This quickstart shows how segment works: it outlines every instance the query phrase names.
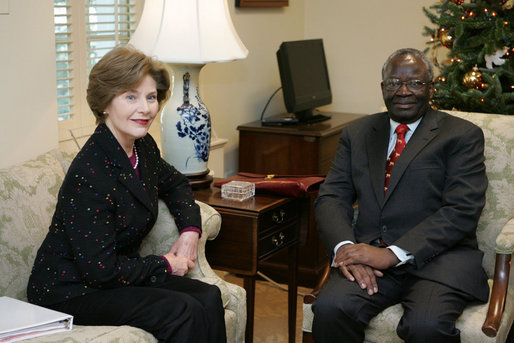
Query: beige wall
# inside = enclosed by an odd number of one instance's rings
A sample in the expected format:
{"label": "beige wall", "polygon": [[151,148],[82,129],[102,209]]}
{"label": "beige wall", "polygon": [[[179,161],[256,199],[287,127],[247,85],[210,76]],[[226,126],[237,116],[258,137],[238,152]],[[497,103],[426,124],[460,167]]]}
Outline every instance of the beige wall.
{"label": "beige wall", "polygon": [[435,0],[395,0],[391,1],[377,0],[354,1],[340,0],[305,0],[305,32],[306,38],[322,37],[324,41],[333,94],[333,104],[327,108],[335,111],[359,113],[373,113],[380,109],[383,105],[380,87],[382,65],[387,57],[396,49],[407,47],[417,48],[423,51],[426,47],[427,38],[422,35],[425,26],[432,26],[422,10],[423,6],[428,7],[435,3]]}
{"label": "beige wall", "polygon": [[[385,58],[395,49],[408,46],[424,49],[426,38],[421,35],[425,24],[430,24],[422,11],[422,6],[430,6],[435,0],[397,0],[391,1],[375,0],[357,1],[335,0],[290,0],[290,6],[282,8],[235,8],[235,0],[228,0],[233,22],[240,37],[250,52],[247,59],[228,63],[206,65],[200,74],[201,96],[211,112],[214,130],[219,137],[228,139],[225,155],[225,175],[237,172],[238,125],[257,120],[268,98],[280,84],[275,53],[282,41],[309,38],[324,38],[334,100],[328,109],[338,111],[369,113],[377,111],[382,105],[379,83],[381,66]],[[0,140],[0,167],[21,161],[53,148],[57,143],[57,126],[54,120],[56,111],[52,16],[53,0],[10,0],[10,15],[0,15],[0,70],[2,77],[0,96],[2,122]],[[281,93],[277,93],[265,115],[277,114],[285,111]]]}
{"label": "beige wall", "polygon": [[55,89],[56,85],[53,28],[53,0],[9,0],[9,14],[0,14],[0,116],[1,120],[0,129],[0,168],[14,164],[32,158],[57,146],[57,128],[56,117],[57,105]]}

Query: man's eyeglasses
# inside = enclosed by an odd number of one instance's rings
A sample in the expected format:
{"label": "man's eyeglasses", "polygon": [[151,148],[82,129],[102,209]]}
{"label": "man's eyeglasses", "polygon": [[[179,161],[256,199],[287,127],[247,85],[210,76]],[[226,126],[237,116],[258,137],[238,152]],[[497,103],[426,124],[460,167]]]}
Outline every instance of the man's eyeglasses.
{"label": "man's eyeglasses", "polygon": [[386,90],[391,92],[395,92],[404,84],[405,84],[408,90],[413,91],[413,92],[422,90],[425,86],[426,85],[430,83],[431,82],[424,82],[420,80],[414,80],[402,81],[398,79],[387,79],[383,81],[383,84]]}

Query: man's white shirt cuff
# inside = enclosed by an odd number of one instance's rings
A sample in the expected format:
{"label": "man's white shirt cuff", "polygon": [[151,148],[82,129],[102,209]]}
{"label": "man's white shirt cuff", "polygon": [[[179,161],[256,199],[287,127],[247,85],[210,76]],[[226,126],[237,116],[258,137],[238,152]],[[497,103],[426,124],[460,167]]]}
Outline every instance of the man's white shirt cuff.
{"label": "man's white shirt cuff", "polygon": [[400,261],[395,267],[401,266],[402,265],[414,259],[414,256],[409,252],[405,250],[394,245],[393,245],[386,247],[389,249],[393,252]]}

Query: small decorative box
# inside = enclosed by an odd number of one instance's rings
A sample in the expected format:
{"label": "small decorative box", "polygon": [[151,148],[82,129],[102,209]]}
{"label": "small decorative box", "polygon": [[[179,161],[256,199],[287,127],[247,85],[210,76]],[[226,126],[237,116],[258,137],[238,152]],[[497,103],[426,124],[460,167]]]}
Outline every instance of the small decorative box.
{"label": "small decorative box", "polygon": [[252,197],[255,195],[255,184],[250,182],[236,181],[230,181],[230,182],[223,184],[221,188],[221,194],[222,198],[227,199],[242,201]]}

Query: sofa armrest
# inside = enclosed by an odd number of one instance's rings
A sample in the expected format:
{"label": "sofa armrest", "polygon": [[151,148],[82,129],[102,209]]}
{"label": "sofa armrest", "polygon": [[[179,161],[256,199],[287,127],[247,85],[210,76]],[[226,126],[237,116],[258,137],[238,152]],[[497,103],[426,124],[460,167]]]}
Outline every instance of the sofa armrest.
{"label": "sofa armrest", "polygon": [[221,225],[221,217],[219,213],[212,207],[204,203],[197,200],[196,203],[200,206],[201,212],[202,217],[203,233],[206,237],[207,240],[212,240],[216,238],[220,231]]}
{"label": "sofa armrest", "polygon": [[506,300],[509,280],[511,258],[514,245],[514,219],[511,219],[502,229],[496,240],[496,258],[492,289],[489,301],[488,311],[483,325],[482,330],[488,337],[496,337],[499,328]]}
{"label": "sofa armrest", "polygon": [[195,201],[200,207],[202,222],[202,236],[198,243],[198,254],[196,267],[188,273],[188,277],[199,278],[206,277],[216,279],[220,277],[213,271],[208,262],[205,253],[205,249],[207,240],[212,240],[216,238],[219,233],[221,226],[221,216],[214,208],[200,201]]}
{"label": "sofa armrest", "polygon": [[496,242],[496,246],[495,250],[497,254],[512,254],[514,247],[514,217],[507,222],[507,223],[502,229],[497,237]]}
{"label": "sofa armrest", "polygon": [[207,260],[205,252],[205,247],[207,240],[214,240],[220,232],[221,226],[221,215],[215,209],[208,205],[199,201],[196,201],[201,210],[202,222],[202,237],[198,244],[198,255],[196,267],[187,274],[188,277],[196,278],[219,287],[222,294],[222,299],[225,309],[230,311],[235,317],[236,327],[241,329],[235,331],[234,342],[242,342],[244,339],[244,328],[246,324],[246,293],[243,287],[227,282],[214,272]]}

